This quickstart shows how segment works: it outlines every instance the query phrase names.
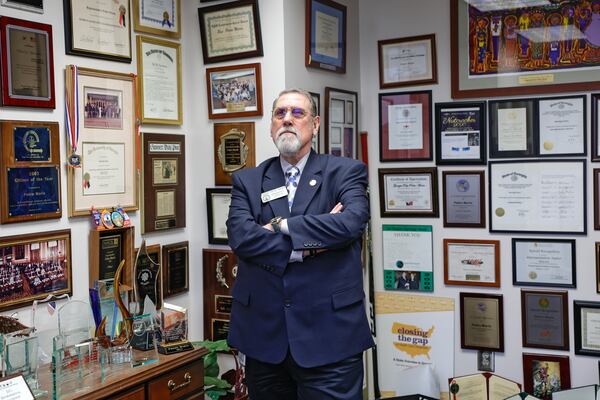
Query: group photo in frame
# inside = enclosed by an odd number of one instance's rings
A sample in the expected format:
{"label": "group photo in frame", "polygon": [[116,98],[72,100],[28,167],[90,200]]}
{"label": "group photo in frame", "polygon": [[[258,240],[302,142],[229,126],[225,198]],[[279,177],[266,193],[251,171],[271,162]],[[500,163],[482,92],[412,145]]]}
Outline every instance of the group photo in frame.
{"label": "group photo in frame", "polygon": [[380,213],[381,217],[429,217],[436,218],[439,216],[437,167],[429,168],[391,168],[378,170],[379,186]]}
{"label": "group photo in frame", "polygon": [[347,19],[347,10],[346,6],[331,0],[306,0],[305,45],[305,64],[307,67],[316,68],[338,73],[346,73],[346,41]]}
{"label": "group photo in frame", "polygon": [[132,0],[133,12],[133,24],[135,32],[141,32],[178,39],[181,35],[181,0]]}
{"label": "group photo in frame", "polygon": [[437,83],[437,62],[436,53],[435,34],[382,40],[378,41],[379,75],[379,84],[381,89],[408,86],[431,84]]}
{"label": "group photo in frame", "polygon": [[208,230],[208,240],[210,244],[221,244],[228,245],[228,240],[226,222],[228,217],[229,207],[231,203],[231,188],[206,188],[207,214],[208,218],[208,222],[207,226]]}
{"label": "group photo in frame", "polygon": [[503,307],[503,296],[500,294],[474,293],[460,292],[460,317],[461,349],[468,349],[498,352],[504,352],[504,330]]}
{"label": "group photo in frame", "polygon": [[449,239],[443,239],[444,257],[444,283],[447,285],[470,286],[493,287],[499,288],[501,283],[500,270],[500,241],[493,240]]}
{"label": "group photo in frame", "polygon": [[567,351],[570,349],[569,338],[569,316],[568,291],[557,291],[525,290],[521,289],[521,296],[522,347],[540,348]]}
{"label": "group photo in frame", "polygon": [[225,66],[206,69],[207,94],[208,102],[208,111],[209,119],[218,119],[257,116],[263,116],[261,67],[260,63],[254,63],[229,66]]}
{"label": "group photo in frame", "polygon": [[486,224],[485,193],[485,171],[464,171],[442,171],[442,185],[443,193],[442,197],[443,209],[443,223],[444,227],[476,228],[485,228]]}
{"label": "group photo in frame", "polygon": [[576,243],[575,239],[518,238],[517,238],[512,238],[512,252],[513,286],[536,286],[570,288],[576,288]]}
{"label": "group photo in frame", "polygon": [[524,390],[529,393],[543,400],[550,400],[552,397],[552,393],[557,391],[571,388],[570,367],[570,363],[569,356],[531,353],[523,353],[523,374]]}
{"label": "group photo in frame", "polygon": [[600,356],[600,342],[599,338],[600,326],[600,302],[586,301],[573,301],[573,312],[575,347],[575,354],[580,355],[584,355],[596,357]]}
{"label": "group photo in frame", "polygon": [[487,157],[486,112],[486,102],[451,102],[449,103],[435,103],[435,123],[436,165],[485,165]]}
{"label": "group photo in frame", "polygon": [[325,125],[324,134],[324,153],[356,159],[358,156],[358,96],[357,92],[329,87],[325,87],[324,116],[322,125]]}

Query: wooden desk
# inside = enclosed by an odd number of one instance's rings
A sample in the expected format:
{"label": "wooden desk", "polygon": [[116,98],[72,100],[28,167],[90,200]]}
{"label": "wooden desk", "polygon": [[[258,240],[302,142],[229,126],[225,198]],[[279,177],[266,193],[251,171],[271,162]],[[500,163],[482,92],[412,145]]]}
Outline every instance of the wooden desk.
{"label": "wooden desk", "polygon": [[[204,376],[203,356],[209,352],[204,348],[196,348],[192,351],[171,355],[165,355],[159,354],[159,361],[148,365],[134,368],[122,368],[117,372],[110,374],[102,383],[97,376],[86,377],[82,385],[83,389],[75,393],[70,393],[62,398],[66,400],[84,399],[88,400],[99,399],[124,400],[158,400],[203,399]],[[50,394],[48,398],[52,399],[52,378],[50,365],[41,368],[38,375],[41,388],[48,390]]]}

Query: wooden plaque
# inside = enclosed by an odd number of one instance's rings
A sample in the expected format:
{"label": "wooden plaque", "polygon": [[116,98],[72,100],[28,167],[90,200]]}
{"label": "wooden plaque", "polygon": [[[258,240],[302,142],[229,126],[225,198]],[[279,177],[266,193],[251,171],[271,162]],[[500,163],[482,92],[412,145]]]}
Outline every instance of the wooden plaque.
{"label": "wooden plaque", "polygon": [[214,123],[214,151],[215,185],[232,185],[231,174],[236,171],[248,167],[255,167],[255,122],[239,122],[237,123]]}
{"label": "wooden plaque", "polygon": [[226,338],[233,299],[231,293],[232,288],[237,272],[237,258],[231,250],[203,249],[203,267],[204,319],[204,338],[207,340],[214,340]]}
{"label": "wooden plaque", "polygon": [[[89,286],[94,288],[94,281],[102,279],[112,279],[116,270],[116,266],[111,275],[111,268],[107,268],[106,262],[112,260],[112,256],[116,256],[118,251],[121,259],[115,260],[117,267],[121,260],[125,258],[124,284],[132,289],[133,252],[134,236],[134,226],[118,228],[107,230],[91,230],[89,238]],[[106,248],[118,240],[120,245],[120,249],[111,251]],[[105,258],[101,262],[101,256]],[[104,249],[101,248],[104,242]],[[111,260],[107,260],[106,258],[111,258]]]}
{"label": "wooden plaque", "polygon": [[162,267],[163,299],[178,293],[188,292],[189,288],[189,241],[182,242],[166,245],[164,245],[162,255],[163,259],[161,269]]}

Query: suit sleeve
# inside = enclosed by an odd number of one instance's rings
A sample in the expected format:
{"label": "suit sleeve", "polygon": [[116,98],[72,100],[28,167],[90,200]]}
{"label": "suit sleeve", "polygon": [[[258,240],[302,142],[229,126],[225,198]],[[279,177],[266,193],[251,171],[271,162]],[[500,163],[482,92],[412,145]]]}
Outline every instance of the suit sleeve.
{"label": "suit sleeve", "polygon": [[344,247],[361,237],[369,217],[369,206],[366,192],[368,180],[366,166],[362,163],[357,162],[344,169],[345,173],[340,178],[337,193],[337,201],[343,203],[343,209],[341,213],[333,214],[302,215],[290,217],[287,221],[294,250],[315,249],[335,249]]}
{"label": "suit sleeve", "polygon": [[289,260],[292,247],[290,238],[280,233],[274,233],[262,227],[260,223],[256,221],[252,211],[251,202],[247,191],[240,178],[237,174],[233,174],[233,181],[232,196],[227,223],[229,245],[238,257],[262,267],[272,267],[275,274],[282,275]]}

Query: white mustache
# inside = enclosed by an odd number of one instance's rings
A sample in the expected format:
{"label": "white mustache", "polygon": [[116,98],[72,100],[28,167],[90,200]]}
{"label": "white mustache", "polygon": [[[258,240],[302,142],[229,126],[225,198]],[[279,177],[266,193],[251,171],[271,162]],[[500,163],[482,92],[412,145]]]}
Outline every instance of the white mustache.
{"label": "white mustache", "polygon": [[299,134],[298,130],[294,127],[282,127],[276,132],[276,136],[279,137],[283,134],[287,132],[292,133],[297,136],[298,138]]}

